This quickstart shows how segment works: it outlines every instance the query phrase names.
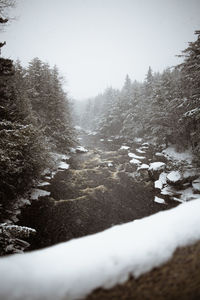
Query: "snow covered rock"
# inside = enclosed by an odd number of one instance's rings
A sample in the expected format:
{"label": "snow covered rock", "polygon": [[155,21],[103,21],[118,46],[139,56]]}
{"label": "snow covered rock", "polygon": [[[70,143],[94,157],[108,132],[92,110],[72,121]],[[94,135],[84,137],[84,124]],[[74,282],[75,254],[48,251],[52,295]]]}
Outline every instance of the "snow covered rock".
{"label": "snow covered rock", "polygon": [[129,163],[134,164],[138,166],[141,164],[141,163],[142,162],[137,159],[133,158],[133,159],[129,161],[131,162]]}
{"label": "snow covered rock", "polygon": [[167,182],[172,185],[177,186],[185,186],[183,185],[187,183],[189,184],[199,176],[199,171],[198,173],[197,169],[188,169],[181,173],[180,171],[174,171],[170,172],[167,176]]}
{"label": "snow covered rock", "polygon": [[50,183],[46,181],[41,181],[43,182],[39,182],[37,185],[37,187],[42,187],[50,185]]}
{"label": "snow covered rock", "polygon": [[149,169],[149,173],[150,177],[154,180],[157,180],[158,179],[160,174],[165,170],[166,166],[167,165],[163,162],[154,162],[150,164]]}
{"label": "snow covered rock", "polygon": [[141,154],[145,154],[147,152],[145,151],[140,149],[136,149],[136,153],[137,152]]}
{"label": "snow covered rock", "polygon": [[43,176],[50,176],[51,174],[51,170],[48,168],[44,170],[43,171],[41,174]]}
{"label": "snow covered rock", "polygon": [[155,156],[159,157],[163,157],[164,155],[164,154],[160,152],[157,152],[156,151]]}
{"label": "snow covered rock", "polygon": [[130,147],[125,145],[122,145],[119,150],[126,150],[130,149]]}
{"label": "snow covered rock", "polygon": [[78,146],[78,148],[77,146],[75,150],[76,152],[77,153],[86,153],[89,151],[87,149],[82,146]]}
{"label": "snow covered rock", "polygon": [[68,164],[65,162],[61,161],[58,166],[59,169],[61,170],[65,170],[69,169],[69,164]]}
{"label": "snow covered rock", "polygon": [[165,204],[165,200],[159,197],[155,196],[154,201],[155,202],[161,204]]}
{"label": "snow covered rock", "polygon": [[139,156],[135,154],[130,152],[129,154],[128,152],[128,156],[131,158],[138,159],[142,160],[146,158],[143,156]]}
{"label": "snow covered rock", "polygon": [[35,189],[32,189],[30,197],[31,200],[37,200],[39,197],[48,196],[50,195],[50,192],[44,190],[33,188]]}
{"label": "snow covered rock", "polygon": [[134,142],[137,143],[141,143],[142,142],[142,138],[136,137],[135,139],[134,137]]}
{"label": "snow covered rock", "polygon": [[186,189],[181,191],[181,196],[179,198],[181,202],[191,201],[191,200],[200,198],[200,194],[194,194],[193,191],[192,187],[190,187]]}
{"label": "snow covered rock", "polygon": [[143,170],[148,170],[149,169],[149,165],[147,164],[143,164],[139,167],[138,167],[137,171],[139,171],[139,172]]}
{"label": "snow covered rock", "polygon": [[125,282],[131,275],[137,278],[143,274],[163,264],[169,260],[177,248],[193,244],[200,240],[200,199],[182,204],[177,207],[136,221],[121,225],[115,226],[103,232],[56,245],[45,249],[30,252],[23,255],[16,255],[0,258],[0,269],[2,274],[0,282],[0,299],[9,300],[19,299],[22,300],[37,300],[41,299],[56,300],[66,299],[68,300],[83,299],[94,290],[98,288],[110,288],[118,284]]}
{"label": "snow covered rock", "polygon": [[172,185],[181,185],[179,184],[184,182],[183,181],[182,174],[178,171],[171,171],[167,176],[167,183],[168,183]]}
{"label": "snow covered rock", "polygon": [[70,153],[76,153],[76,149],[72,147],[70,149]]}
{"label": "snow covered rock", "polygon": [[183,202],[189,201],[200,198],[200,191],[197,195],[193,190],[192,187],[189,187],[185,189],[178,190],[172,186],[165,186],[161,191],[161,195],[167,196],[171,199],[176,201]]}
{"label": "snow covered rock", "polygon": [[166,185],[168,186],[163,187],[161,191],[161,195],[163,195],[171,197],[177,197],[181,196],[182,192],[181,194],[181,191],[179,191],[172,186]]}
{"label": "snow covered rock", "polygon": [[137,173],[139,173],[142,179],[146,181],[149,180],[149,172],[148,174],[149,165],[145,164],[143,164],[137,168]]}
{"label": "snow covered rock", "polygon": [[196,179],[192,182],[192,186],[195,193],[200,193],[200,177]]}
{"label": "snow covered rock", "polygon": [[109,167],[113,167],[113,163],[112,162],[108,162],[107,166]]}
{"label": "snow covered rock", "polygon": [[160,189],[161,190],[166,183],[166,181],[167,173],[163,172],[159,175],[159,179],[154,182],[154,186],[156,189]]}

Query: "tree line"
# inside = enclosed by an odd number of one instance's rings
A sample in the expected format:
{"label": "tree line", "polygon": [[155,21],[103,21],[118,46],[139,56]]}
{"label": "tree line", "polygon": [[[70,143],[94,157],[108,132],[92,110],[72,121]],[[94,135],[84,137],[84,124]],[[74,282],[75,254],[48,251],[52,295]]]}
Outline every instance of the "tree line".
{"label": "tree line", "polygon": [[179,56],[183,58],[183,62],[175,67],[165,69],[162,73],[152,71],[150,66],[148,70],[144,82],[131,81],[130,77],[127,74],[122,90],[116,90],[111,87],[107,89],[101,94],[93,98],[88,100],[85,110],[81,118],[81,125],[86,124],[87,128],[97,130],[101,135],[105,136],[120,135],[131,140],[135,137],[144,137],[144,138],[160,144],[165,143],[166,147],[170,143],[174,144],[179,150],[187,148],[192,148],[195,153],[200,157],[200,31],[195,31],[197,38],[194,42],[190,42],[188,47]]}
{"label": "tree line", "polygon": [[74,132],[71,121],[71,105],[62,85],[62,79],[56,67],[51,68],[48,64],[43,62],[39,58],[34,58],[29,64],[27,68],[22,67],[19,61],[13,63],[10,59],[0,58],[0,163],[0,218],[5,218],[10,206],[14,203],[19,195],[21,195],[30,188],[34,181],[39,179],[43,170],[52,164],[52,159],[50,153],[53,151],[67,153],[70,147],[74,142]]}

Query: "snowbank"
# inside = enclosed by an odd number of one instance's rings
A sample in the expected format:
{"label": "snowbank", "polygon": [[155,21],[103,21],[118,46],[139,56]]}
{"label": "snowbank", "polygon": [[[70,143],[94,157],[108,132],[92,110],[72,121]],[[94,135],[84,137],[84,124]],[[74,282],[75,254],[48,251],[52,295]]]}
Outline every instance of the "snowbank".
{"label": "snowbank", "polygon": [[100,287],[109,288],[128,279],[130,274],[137,278],[137,277],[153,268],[162,264],[170,258],[177,247],[188,245],[200,240],[200,199],[182,204],[175,208],[164,212],[160,212],[152,216],[122,225],[116,226],[101,233],[82,238],[77,239],[45,249],[32,252],[22,255],[16,255],[5,257],[0,259],[0,268],[2,276],[0,282],[0,299],[9,300],[18,299],[23,300],[27,299],[31,300],[42,299],[54,300],[65,299],[69,300],[82,298],[96,288]]}

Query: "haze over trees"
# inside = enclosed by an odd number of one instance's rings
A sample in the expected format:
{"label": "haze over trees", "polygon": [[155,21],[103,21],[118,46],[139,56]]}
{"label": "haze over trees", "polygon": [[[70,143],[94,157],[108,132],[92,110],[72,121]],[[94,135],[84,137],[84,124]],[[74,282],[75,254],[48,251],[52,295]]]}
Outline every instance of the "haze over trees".
{"label": "haze over trees", "polygon": [[188,48],[184,50],[180,56],[183,57],[183,62],[179,65],[166,69],[161,73],[154,73],[150,66],[147,72],[146,77],[143,83],[131,80],[127,74],[122,90],[116,90],[111,87],[105,90],[101,95],[89,100],[85,108],[81,123],[87,126],[87,128],[96,130],[104,136],[119,135],[132,139],[135,137],[143,137],[159,144],[164,143],[171,143],[176,145],[178,149],[192,148],[193,152],[200,156],[200,84],[200,31],[195,32],[197,38],[195,42],[190,42]]}

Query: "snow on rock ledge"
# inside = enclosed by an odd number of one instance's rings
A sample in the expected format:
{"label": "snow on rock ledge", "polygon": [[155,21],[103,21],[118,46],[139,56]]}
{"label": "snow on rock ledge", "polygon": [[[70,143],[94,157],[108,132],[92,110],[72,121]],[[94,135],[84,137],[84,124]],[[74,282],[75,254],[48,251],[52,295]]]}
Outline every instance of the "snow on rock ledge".
{"label": "snow on rock ledge", "polygon": [[16,255],[0,258],[0,270],[3,275],[0,281],[0,299],[9,300],[19,299],[24,300],[28,299],[33,300],[45,299],[52,300],[66,299],[70,300],[83,298],[95,289],[100,287],[109,288],[117,284],[126,281],[131,274],[136,278],[143,274],[164,263],[171,258],[176,248],[192,244],[200,239],[200,199],[179,205],[168,211],[160,212],[152,216],[131,222],[123,225],[115,226],[103,232],[89,236],[77,239],[44,249],[20,255]]}

